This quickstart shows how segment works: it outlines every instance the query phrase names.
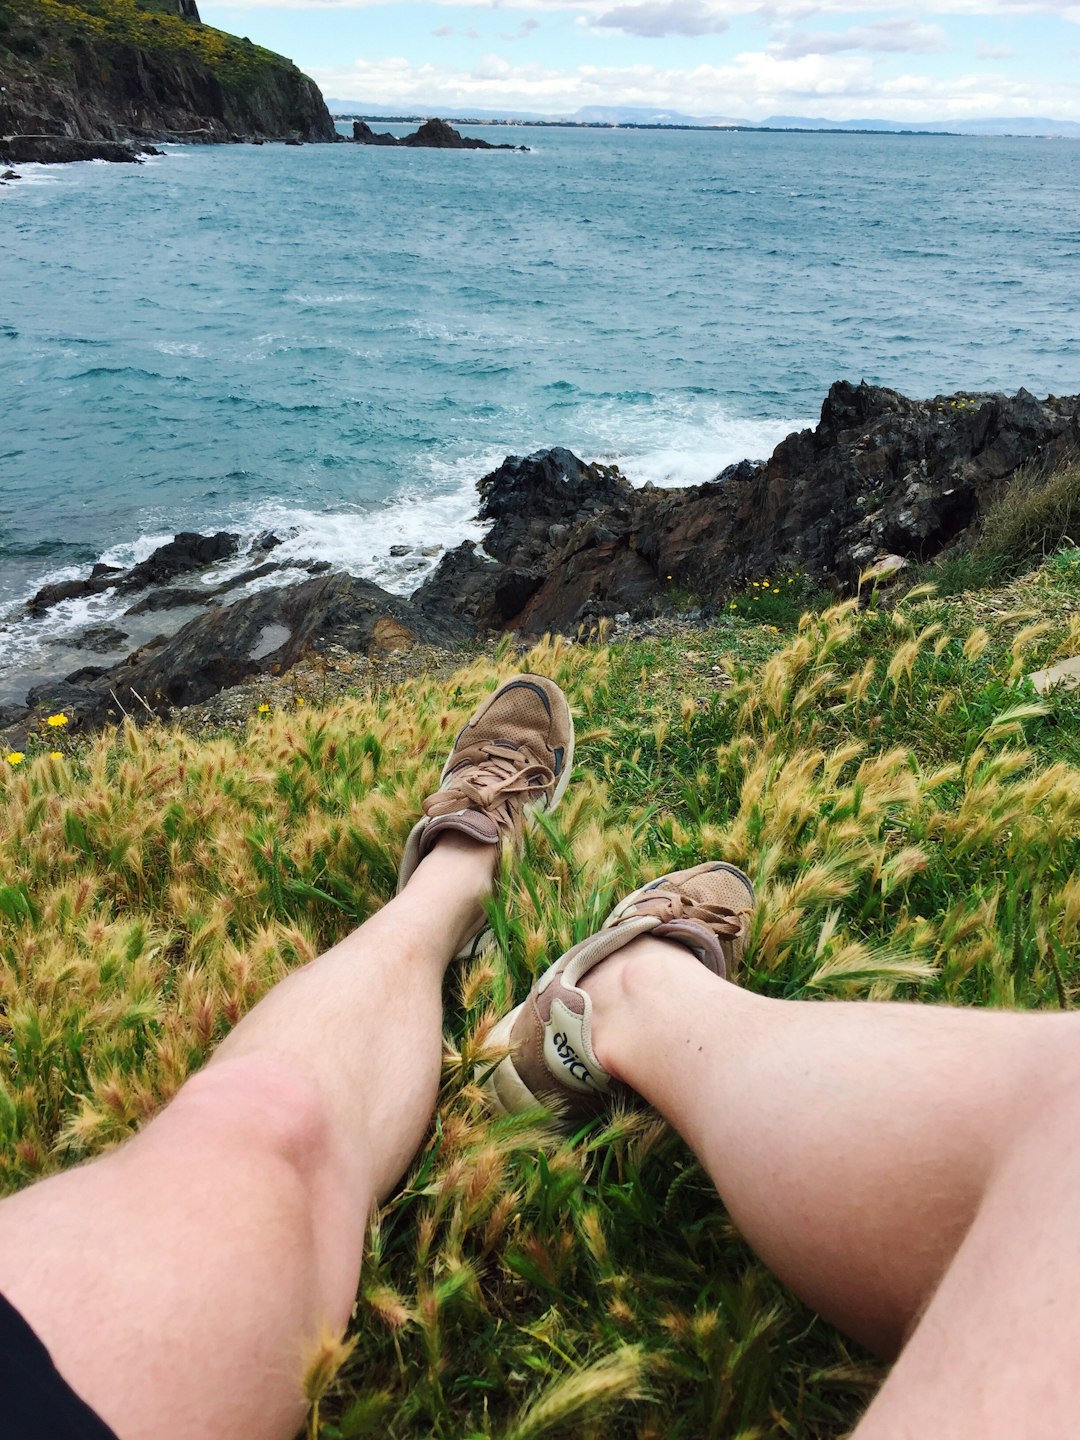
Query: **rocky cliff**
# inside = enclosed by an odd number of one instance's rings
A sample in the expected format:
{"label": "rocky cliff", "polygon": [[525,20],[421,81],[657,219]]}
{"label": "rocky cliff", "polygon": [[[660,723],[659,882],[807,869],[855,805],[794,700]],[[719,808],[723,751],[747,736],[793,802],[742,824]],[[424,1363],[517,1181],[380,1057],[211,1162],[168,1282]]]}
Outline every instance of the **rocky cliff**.
{"label": "rocky cliff", "polygon": [[333,123],[317,86],[290,61],[249,41],[201,24],[191,0],[12,0],[0,5],[0,136],[59,136],[92,141],[171,139],[222,141],[238,138],[272,138],[329,141],[336,139]]}

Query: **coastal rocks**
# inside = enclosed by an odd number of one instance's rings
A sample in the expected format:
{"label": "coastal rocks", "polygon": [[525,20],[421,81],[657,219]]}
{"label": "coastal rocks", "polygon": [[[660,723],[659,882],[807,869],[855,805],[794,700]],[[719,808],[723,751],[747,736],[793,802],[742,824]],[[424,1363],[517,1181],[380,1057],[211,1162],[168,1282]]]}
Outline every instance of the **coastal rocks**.
{"label": "coastal rocks", "polygon": [[[505,626],[524,612],[531,599],[556,570],[566,578],[562,562],[567,545],[571,559],[577,551],[590,552],[593,571],[603,571],[608,555],[602,533],[612,533],[600,516],[621,527],[629,523],[634,490],[615,467],[585,464],[566,448],[557,447],[525,457],[511,456],[480,482],[480,519],[494,522],[484,541],[486,560],[469,541],[446,553],[434,572],[414,594],[414,600],[425,607],[465,616],[482,628]],[[590,590],[590,583],[579,566],[579,583],[572,589]],[[552,544],[552,535],[564,537],[564,544]]]}
{"label": "coastal rocks", "polygon": [[1022,389],[1015,395],[959,395],[916,402],[885,388],[837,382],[828,392],[817,427],[787,437],[767,462],[742,461],[706,484],[680,489],[632,488],[615,469],[586,465],[565,450],[543,451],[524,460],[514,456],[480,482],[481,518],[494,522],[483,543],[488,557],[464,546],[447,554],[413,599],[471,619],[478,625],[534,633],[573,629],[602,615],[662,611],[673,587],[714,606],[750,577],[798,568],[841,590],[853,588],[861,571],[886,554],[899,561],[928,560],[967,532],[1015,475],[1021,485],[1080,449],[1080,397],[1038,399]]}
{"label": "coastal rocks", "polygon": [[[59,582],[42,587],[27,603],[28,614],[39,616],[61,601],[95,595],[109,589],[127,592],[165,584],[182,574],[200,569],[234,555],[239,547],[239,535],[223,531],[209,536],[183,531],[128,571],[100,563],[94,566],[88,578]],[[206,599],[206,592],[200,592],[200,599]],[[166,608],[162,606],[148,606],[144,608]]]}
{"label": "coastal rocks", "polygon": [[465,628],[451,620],[433,616],[367,582],[344,574],[329,574],[287,587],[265,590],[200,615],[148,654],[137,654],[108,674],[109,687],[127,708],[129,696],[140,696],[154,710],[200,702],[219,690],[257,673],[281,673],[322,646],[334,644],[361,655],[405,648],[414,643],[451,644],[464,638]]}
{"label": "coastal rocks", "polygon": [[423,122],[413,134],[398,139],[388,132],[375,133],[365,121],[359,120],[353,122],[353,142],[365,145],[423,148],[483,150],[529,150],[526,146],[517,147],[511,144],[494,144],[481,139],[463,136],[445,121],[435,118]]}
{"label": "coastal rocks", "polygon": [[304,659],[331,646],[368,657],[391,654],[418,644],[448,646],[468,638],[469,628],[454,618],[432,614],[363,580],[339,573],[320,576],[291,586],[261,591],[228,605],[208,608],[170,637],[160,636],[143,646],[120,664],[103,672],[88,666],[69,679],[52,681],[33,688],[18,724],[5,730],[4,742],[12,743],[35,730],[43,715],[58,709],[71,716],[72,729],[92,729],[131,715],[164,714],[174,707],[198,703],[255,675],[278,675]]}
{"label": "coastal rocks", "polygon": [[102,160],[115,163],[140,163],[144,155],[159,155],[163,153],[151,145],[136,146],[118,141],[85,139],[67,136],[21,134],[0,136],[0,163],[9,164],[31,163],[52,164],[91,160]]}

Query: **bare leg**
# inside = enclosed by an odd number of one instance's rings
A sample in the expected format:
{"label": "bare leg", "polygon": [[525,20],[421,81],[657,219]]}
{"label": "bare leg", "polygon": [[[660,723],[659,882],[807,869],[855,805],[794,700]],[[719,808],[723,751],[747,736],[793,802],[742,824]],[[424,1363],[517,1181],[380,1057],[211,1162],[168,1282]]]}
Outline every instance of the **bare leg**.
{"label": "bare leg", "polygon": [[601,1063],[652,1102],[687,1139],[711,1175],[736,1223],[758,1254],[798,1295],[855,1337],[890,1356],[915,1332],[859,1433],[870,1438],[1070,1434],[1080,1398],[1073,1351],[1080,1301],[1080,1021],[1076,1016],[975,1011],[930,1006],[787,1002],[761,998],[717,979],[675,944],[643,938],[595,968],[582,983],[594,1000],[593,1041]]}
{"label": "bare leg", "polygon": [[0,1288],[38,1332],[65,1378],[124,1440],[260,1440],[294,1435],[302,1420],[305,1354],[324,1331],[340,1332],[348,1320],[356,1291],[365,1227],[372,1204],[397,1181],[425,1132],[437,1094],[441,1043],[441,980],[449,958],[475,926],[492,879],[493,851],[450,834],[421,863],[403,893],[340,945],[275,988],[234,1030],[209,1064],[137,1138],[104,1158],[30,1188],[0,1204]]}

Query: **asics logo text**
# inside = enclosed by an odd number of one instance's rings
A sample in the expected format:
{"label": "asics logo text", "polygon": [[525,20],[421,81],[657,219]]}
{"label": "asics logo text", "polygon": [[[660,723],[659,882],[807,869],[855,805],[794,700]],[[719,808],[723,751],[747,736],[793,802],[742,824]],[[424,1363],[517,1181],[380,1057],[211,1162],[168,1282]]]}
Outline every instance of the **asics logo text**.
{"label": "asics logo text", "polygon": [[591,1073],[563,1032],[556,1032],[553,1037],[553,1042],[560,1061],[573,1077],[586,1084],[592,1084]]}

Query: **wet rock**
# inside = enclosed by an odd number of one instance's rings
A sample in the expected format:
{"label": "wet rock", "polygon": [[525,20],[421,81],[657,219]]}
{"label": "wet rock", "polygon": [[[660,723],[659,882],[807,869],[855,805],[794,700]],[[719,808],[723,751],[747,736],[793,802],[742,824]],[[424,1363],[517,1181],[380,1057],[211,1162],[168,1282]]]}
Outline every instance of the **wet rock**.
{"label": "wet rock", "polygon": [[267,553],[283,544],[283,537],[279,537],[276,533],[269,529],[260,533],[252,542],[249,552],[254,555]]}
{"label": "wet rock", "polygon": [[0,177],[3,181],[13,181],[21,179],[21,175],[13,170],[7,169]]}
{"label": "wet rock", "polygon": [[145,560],[134,566],[119,580],[119,589],[131,591],[165,583],[178,575],[202,568],[235,555],[239,548],[239,534],[220,531],[208,536],[193,532],[180,532],[173,540],[158,548]]}
{"label": "wet rock", "polygon": [[114,566],[102,562],[94,563],[89,577],[93,580],[99,579],[113,575],[119,575],[123,573],[122,567]]}
{"label": "wet rock", "polygon": [[25,163],[53,164],[92,160],[138,164],[141,158],[140,149],[155,155],[163,153],[151,147],[137,147],[123,142],[108,140],[90,140],[64,135],[9,135],[0,138],[0,163],[10,164]]}
{"label": "wet rock", "polygon": [[109,651],[119,649],[129,637],[126,632],[116,627],[108,626],[94,626],[82,632],[79,641],[81,647],[97,653],[105,653]]}
{"label": "wet rock", "polygon": [[396,544],[389,547],[389,556],[396,558],[406,556],[411,553],[411,546],[404,544]]}
{"label": "wet rock", "polygon": [[198,615],[174,635],[143,648],[92,684],[98,707],[91,712],[84,698],[84,712],[101,721],[117,703],[128,709],[145,704],[157,713],[202,701],[220,690],[257,674],[278,674],[327,645],[337,645],[357,655],[401,647],[406,632],[414,638],[410,643],[455,644],[468,636],[468,627],[452,617],[429,614],[370,583],[344,574],[330,574],[289,586],[265,590]]}

